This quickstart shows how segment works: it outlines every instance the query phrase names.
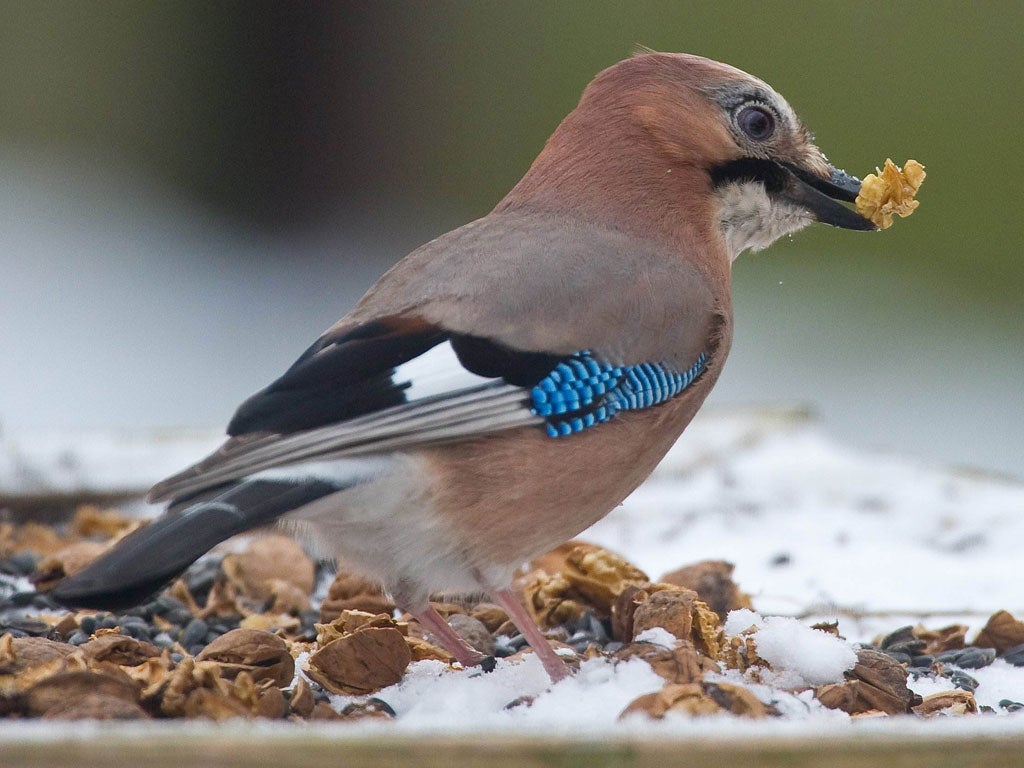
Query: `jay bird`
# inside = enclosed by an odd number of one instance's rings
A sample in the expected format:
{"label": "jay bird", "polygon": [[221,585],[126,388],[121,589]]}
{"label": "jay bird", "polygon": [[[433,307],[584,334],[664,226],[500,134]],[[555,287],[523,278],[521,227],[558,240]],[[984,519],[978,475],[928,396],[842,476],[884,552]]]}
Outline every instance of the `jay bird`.
{"label": "jay bird", "polygon": [[579,533],[606,515],[645,479],[690,422],[720,374],[732,340],[731,263],[744,249],[759,250],[815,221],[853,230],[874,230],[875,225],[837,201],[854,202],[861,181],[830,165],[790,105],[766,83],[730,66],[692,55],[646,52],[599,72],[523,177],[491,213],[419,247],[382,276],[351,311],[315,341],[280,378],[242,403],[227,427],[228,440],[208,458],[154,486],[147,499],[169,502],[167,512],[55,587],[51,596],[65,605],[117,608],[140,602],[228,536],[276,522],[304,537],[318,554],[343,560],[374,578],[466,667],[494,663],[463,641],[431,607],[428,596],[437,591],[486,593],[506,610],[557,682],[568,671],[509,588],[516,567]]}

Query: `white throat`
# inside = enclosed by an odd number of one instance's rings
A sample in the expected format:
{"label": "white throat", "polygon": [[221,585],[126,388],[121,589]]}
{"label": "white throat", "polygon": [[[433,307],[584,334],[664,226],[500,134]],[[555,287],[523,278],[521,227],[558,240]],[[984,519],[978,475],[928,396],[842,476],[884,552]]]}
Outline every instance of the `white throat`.
{"label": "white throat", "polygon": [[774,198],[767,193],[762,183],[754,181],[730,182],[717,189],[719,204],[719,223],[732,261],[744,250],[762,250],[784,235],[800,230],[813,222],[815,218],[806,208]]}

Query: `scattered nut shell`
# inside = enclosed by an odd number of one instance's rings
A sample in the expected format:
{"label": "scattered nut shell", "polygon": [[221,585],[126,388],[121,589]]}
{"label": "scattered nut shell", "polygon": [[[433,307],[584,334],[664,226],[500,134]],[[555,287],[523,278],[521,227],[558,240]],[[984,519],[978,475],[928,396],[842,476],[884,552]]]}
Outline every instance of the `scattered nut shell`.
{"label": "scattered nut shell", "polygon": [[959,624],[947,626],[937,630],[929,630],[920,625],[913,628],[913,633],[916,638],[926,643],[920,653],[932,655],[946,651],[964,648],[966,635],[968,629],[967,625]]}
{"label": "scattered nut shell", "polygon": [[385,595],[380,584],[360,574],[339,569],[329,588],[328,595],[321,605],[320,612],[321,622],[328,623],[339,616],[344,610],[355,610],[372,614],[392,613],[395,607],[393,601]]}
{"label": "scattered nut shell", "polygon": [[116,539],[147,522],[128,516],[115,509],[105,510],[91,504],[86,504],[78,507],[75,512],[71,524],[71,530],[75,535],[88,538]]}
{"label": "scattered nut shell", "polygon": [[667,684],[659,691],[641,696],[630,703],[622,712],[618,718],[622,719],[637,714],[644,714],[652,718],[661,719],[670,711],[680,712],[689,716],[702,716],[718,714],[724,710],[713,700],[707,696],[699,683],[688,683],[686,684]]}
{"label": "scattered nut shell", "polygon": [[54,674],[35,683],[23,695],[23,706],[29,715],[42,716],[58,704],[82,699],[87,696],[98,695],[119,698],[130,703],[136,703],[139,693],[135,684],[127,678],[123,679],[88,670],[78,670]]}
{"label": "scattered nut shell", "polygon": [[115,633],[101,635],[97,633],[95,637],[82,645],[81,649],[87,658],[99,662],[109,662],[122,666],[136,666],[143,663],[148,659],[159,656],[161,651],[152,644],[143,642],[131,637]]}
{"label": "scattered nut shell", "polygon": [[815,695],[826,707],[843,710],[851,714],[862,713],[877,710],[890,714],[905,714],[920,703],[921,697],[910,691],[906,684],[908,673],[899,663],[884,653],[870,649],[859,649],[857,653],[857,662],[852,670],[846,673],[848,678],[847,682],[822,686],[815,689]]}
{"label": "scattered nut shell", "polygon": [[304,718],[308,718],[313,711],[316,702],[311,688],[305,678],[300,676],[297,681],[290,695],[289,705],[292,712]]}
{"label": "scattered nut shell", "polygon": [[979,647],[995,648],[997,653],[1001,654],[1008,649],[1024,643],[1024,621],[1017,620],[1007,611],[1001,610],[991,616],[985,626],[971,644]]}
{"label": "scattered nut shell", "polygon": [[136,703],[120,696],[98,692],[88,694],[75,698],[66,698],[57,701],[40,716],[47,720],[125,720],[148,719],[149,715]]}
{"label": "scattered nut shell", "polygon": [[617,597],[630,587],[642,587],[650,583],[646,574],[613,552],[580,542],[568,542],[531,563],[532,570],[517,580],[517,586],[523,594],[526,606],[537,623],[546,627],[553,627],[579,618],[588,610],[593,610],[601,619],[610,616],[612,607]]}
{"label": "scattered nut shell", "polygon": [[930,717],[940,714],[953,714],[958,715],[977,714],[979,710],[974,694],[964,690],[949,690],[935,693],[924,697],[920,704],[916,705],[912,708],[914,713],[926,717]]}
{"label": "scattered nut shell", "polygon": [[721,668],[715,661],[699,653],[689,641],[680,641],[676,648],[671,649],[650,643],[632,643],[625,645],[614,654],[615,658],[624,661],[634,658],[640,658],[647,662],[654,672],[670,683],[683,684],[702,681],[705,672],[720,672]]}
{"label": "scattered nut shell", "polygon": [[668,573],[660,578],[659,582],[688,588],[696,592],[700,600],[704,602],[723,619],[730,611],[744,608],[753,609],[750,596],[740,590],[731,577],[735,566],[727,561],[717,560],[708,560],[692,564]]}
{"label": "scattered nut shell", "polygon": [[248,673],[255,681],[270,680],[280,687],[290,684],[294,676],[294,661],[284,640],[268,632],[239,628],[225,633],[209,644],[196,658],[197,662],[207,661],[214,662],[221,668],[223,678],[232,679],[242,672]]}
{"label": "scattered nut shell", "polygon": [[95,559],[107,549],[107,544],[90,541],[77,541],[62,548],[43,558],[30,578],[37,590],[44,591],[51,588],[64,577],[78,572]]}
{"label": "scattered nut shell", "polygon": [[374,627],[366,626],[329,642],[310,656],[306,670],[307,674],[330,692],[360,695],[368,694],[400,681],[413,656],[403,634],[393,627]]}
{"label": "scattered nut shell", "polygon": [[0,637],[0,675],[21,673],[25,670],[62,659],[76,651],[75,647],[55,641],[38,637],[15,638],[10,634],[5,634]]}
{"label": "scattered nut shell", "polygon": [[306,596],[312,593],[315,581],[315,566],[295,540],[287,536],[275,534],[253,540],[244,552],[228,554],[223,560],[222,567],[229,581],[245,596],[261,599],[269,599],[273,597],[272,581],[282,580],[292,584]]}

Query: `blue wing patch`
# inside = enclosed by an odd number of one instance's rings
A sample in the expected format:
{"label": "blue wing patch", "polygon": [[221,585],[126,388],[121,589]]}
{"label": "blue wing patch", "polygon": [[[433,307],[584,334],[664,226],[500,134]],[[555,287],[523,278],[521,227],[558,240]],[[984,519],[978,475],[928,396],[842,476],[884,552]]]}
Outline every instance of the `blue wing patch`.
{"label": "blue wing patch", "polygon": [[706,368],[707,356],[703,352],[689,368],[682,372],[664,364],[654,363],[620,366],[603,361],[587,349],[560,363],[531,389],[531,411],[544,418],[548,435],[554,437],[572,434],[609,420],[621,411],[646,408],[668,400],[686,389]]}

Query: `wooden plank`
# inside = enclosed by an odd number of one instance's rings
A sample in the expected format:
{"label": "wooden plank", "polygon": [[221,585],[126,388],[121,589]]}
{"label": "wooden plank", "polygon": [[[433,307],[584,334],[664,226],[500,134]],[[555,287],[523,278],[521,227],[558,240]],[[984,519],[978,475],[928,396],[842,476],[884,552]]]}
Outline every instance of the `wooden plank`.
{"label": "wooden plank", "polygon": [[[5,768],[36,766],[87,768],[198,768],[202,766],[225,768],[332,766],[338,768],[601,768],[810,768],[955,768],[977,766],[988,768],[1024,768],[1024,734],[962,737],[901,736],[882,734],[853,734],[830,738],[667,738],[655,736],[600,740],[573,740],[489,735],[436,737],[393,736],[353,737],[351,728],[296,728],[294,733],[257,731],[247,738],[235,727],[218,734],[218,728],[200,727],[194,735],[181,728],[130,735],[119,727],[99,726],[83,739],[56,734],[47,740],[6,738],[0,725],[0,764]],[[53,722],[55,731],[63,726]]]}

